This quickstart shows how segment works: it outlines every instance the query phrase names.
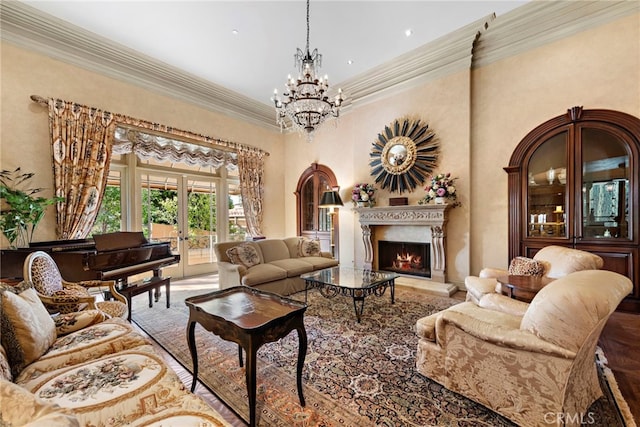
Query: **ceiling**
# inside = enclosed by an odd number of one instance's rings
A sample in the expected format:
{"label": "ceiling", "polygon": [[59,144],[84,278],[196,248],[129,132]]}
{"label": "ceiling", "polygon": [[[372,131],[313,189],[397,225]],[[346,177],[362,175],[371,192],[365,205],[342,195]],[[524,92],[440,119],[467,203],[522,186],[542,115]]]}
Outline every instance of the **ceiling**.
{"label": "ceiling", "polygon": [[[281,94],[288,74],[297,75],[292,58],[297,48],[305,49],[306,40],[306,2],[298,1],[65,1],[21,1],[41,11],[192,75],[245,96],[260,103],[271,105],[270,98],[275,87]],[[342,1],[317,0],[310,3],[310,50],[317,48],[323,56],[322,73],[328,75],[332,90],[336,90],[340,84],[395,58],[494,13],[499,16],[526,3],[526,1]],[[413,32],[408,38],[404,32],[409,29]]]}

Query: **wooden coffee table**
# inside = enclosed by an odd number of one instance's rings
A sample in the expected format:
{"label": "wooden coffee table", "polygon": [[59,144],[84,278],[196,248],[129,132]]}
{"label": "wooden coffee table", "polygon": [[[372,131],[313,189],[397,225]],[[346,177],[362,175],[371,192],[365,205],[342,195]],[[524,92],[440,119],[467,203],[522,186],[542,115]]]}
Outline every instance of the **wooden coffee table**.
{"label": "wooden coffee table", "polygon": [[339,294],[352,297],[357,322],[360,323],[364,307],[364,301],[365,297],[372,294],[381,297],[389,286],[390,290],[391,303],[394,304],[395,278],[399,277],[396,273],[363,269],[357,269],[339,266],[308,273],[302,274],[301,277],[305,282],[305,303],[307,300],[307,293],[309,289],[315,288],[319,288],[320,294],[327,298],[331,298]]}
{"label": "wooden coffee table", "polygon": [[245,350],[247,362],[245,374],[248,394],[250,418],[248,423],[252,427],[256,425],[256,352],[263,344],[276,341],[286,336],[294,329],[298,332],[299,344],[297,367],[297,388],[301,406],[305,406],[302,385],[302,373],[307,347],[307,337],[303,320],[306,304],[271,293],[257,290],[244,286],[238,286],[198,296],[188,298],[184,301],[189,308],[190,317],[187,329],[187,339],[193,362],[193,378],[191,392],[195,390],[198,373],[198,362],[195,338],[195,329],[196,323],[225,340],[237,343],[239,351],[239,365],[243,367],[242,348]]}
{"label": "wooden coffee table", "polygon": [[497,281],[502,284],[503,289],[506,288],[505,294],[511,298],[526,302],[530,302],[541,289],[548,284],[552,280],[536,276],[516,275],[498,276]]}

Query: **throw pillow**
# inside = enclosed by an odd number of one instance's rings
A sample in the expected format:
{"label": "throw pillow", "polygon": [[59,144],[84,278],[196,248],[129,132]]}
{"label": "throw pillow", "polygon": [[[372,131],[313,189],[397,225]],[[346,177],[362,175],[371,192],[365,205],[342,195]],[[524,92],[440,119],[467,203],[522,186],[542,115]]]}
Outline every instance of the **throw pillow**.
{"label": "throw pillow", "polygon": [[56,331],[54,322],[29,282],[22,282],[16,286],[0,285],[0,321],[2,325],[2,345],[6,351],[13,376],[16,377],[26,366],[40,357],[47,351],[56,339]]}
{"label": "throw pillow", "polygon": [[320,244],[319,240],[315,240],[303,237],[301,237],[298,244],[298,257],[321,256]]}
{"label": "throw pillow", "polygon": [[105,313],[100,310],[84,310],[79,312],[74,312],[65,314],[61,314],[55,317],[54,321],[58,338],[65,335],[101,322],[107,319]]}
{"label": "throw pillow", "polygon": [[508,271],[510,275],[517,275],[536,276],[540,277],[544,275],[545,269],[543,263],[527,257],[518,256],[513,259],[510,264]]}
{"label": "throw pillow", "polygon": [[8,381],[0,380],[0,401],[7,403],[0,412],[0,425],[7,426],[43,427],[47,426],[66,427],[75,427],[80,426],[77,418],[70,409],[62,408],[59,405],[50,403],[36,396],[18,385]]}
{"label": "throw pillow", "polygon": [[256,248],[252,245],[244,243],[231,248],[226,251],[227,255],[233,264],[242,265],[249,268],[260,263],[260,259],[257,252]]}

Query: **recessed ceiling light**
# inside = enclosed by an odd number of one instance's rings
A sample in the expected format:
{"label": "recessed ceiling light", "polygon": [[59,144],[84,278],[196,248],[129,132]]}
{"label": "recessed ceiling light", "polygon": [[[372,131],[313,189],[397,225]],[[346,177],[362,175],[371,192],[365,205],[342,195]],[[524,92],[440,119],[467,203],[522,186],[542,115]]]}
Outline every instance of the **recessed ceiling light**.
{"label": "recessed ceiling light", "polygon": [[236,35],[240,32],[236,29],[233,29],[232,32],[233,35]]}
{"label": "recessed ceiling light", "polygon": [[349,65],[351,65],[355,62],[352,60],[348,60],[347,63]]}
{"label": "recessed ceiling light", "polygon": [[412,29],[406,29],[405,32],[404,31],[406,37],[410,37],[412,35],[413,31]]}

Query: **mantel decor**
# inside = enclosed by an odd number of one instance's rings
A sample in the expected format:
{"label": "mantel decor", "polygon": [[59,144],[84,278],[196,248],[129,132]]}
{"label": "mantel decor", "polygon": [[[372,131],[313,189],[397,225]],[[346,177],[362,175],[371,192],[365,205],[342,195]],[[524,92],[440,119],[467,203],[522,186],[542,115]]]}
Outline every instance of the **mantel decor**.
{"label": "mantel decor", "polygon": [[424,183],[425,177],[431,174],[437,163],[439,151],[439,144],[435,137],[435,133],[429,129],[428,125],[420,120],[406,117],[394,121],[378,134],[377,140],[373,142],[370,157],[371,175],[375,178],[375,182],[383,188],[389,188],[391,192],[411,192],[415,187]]}

